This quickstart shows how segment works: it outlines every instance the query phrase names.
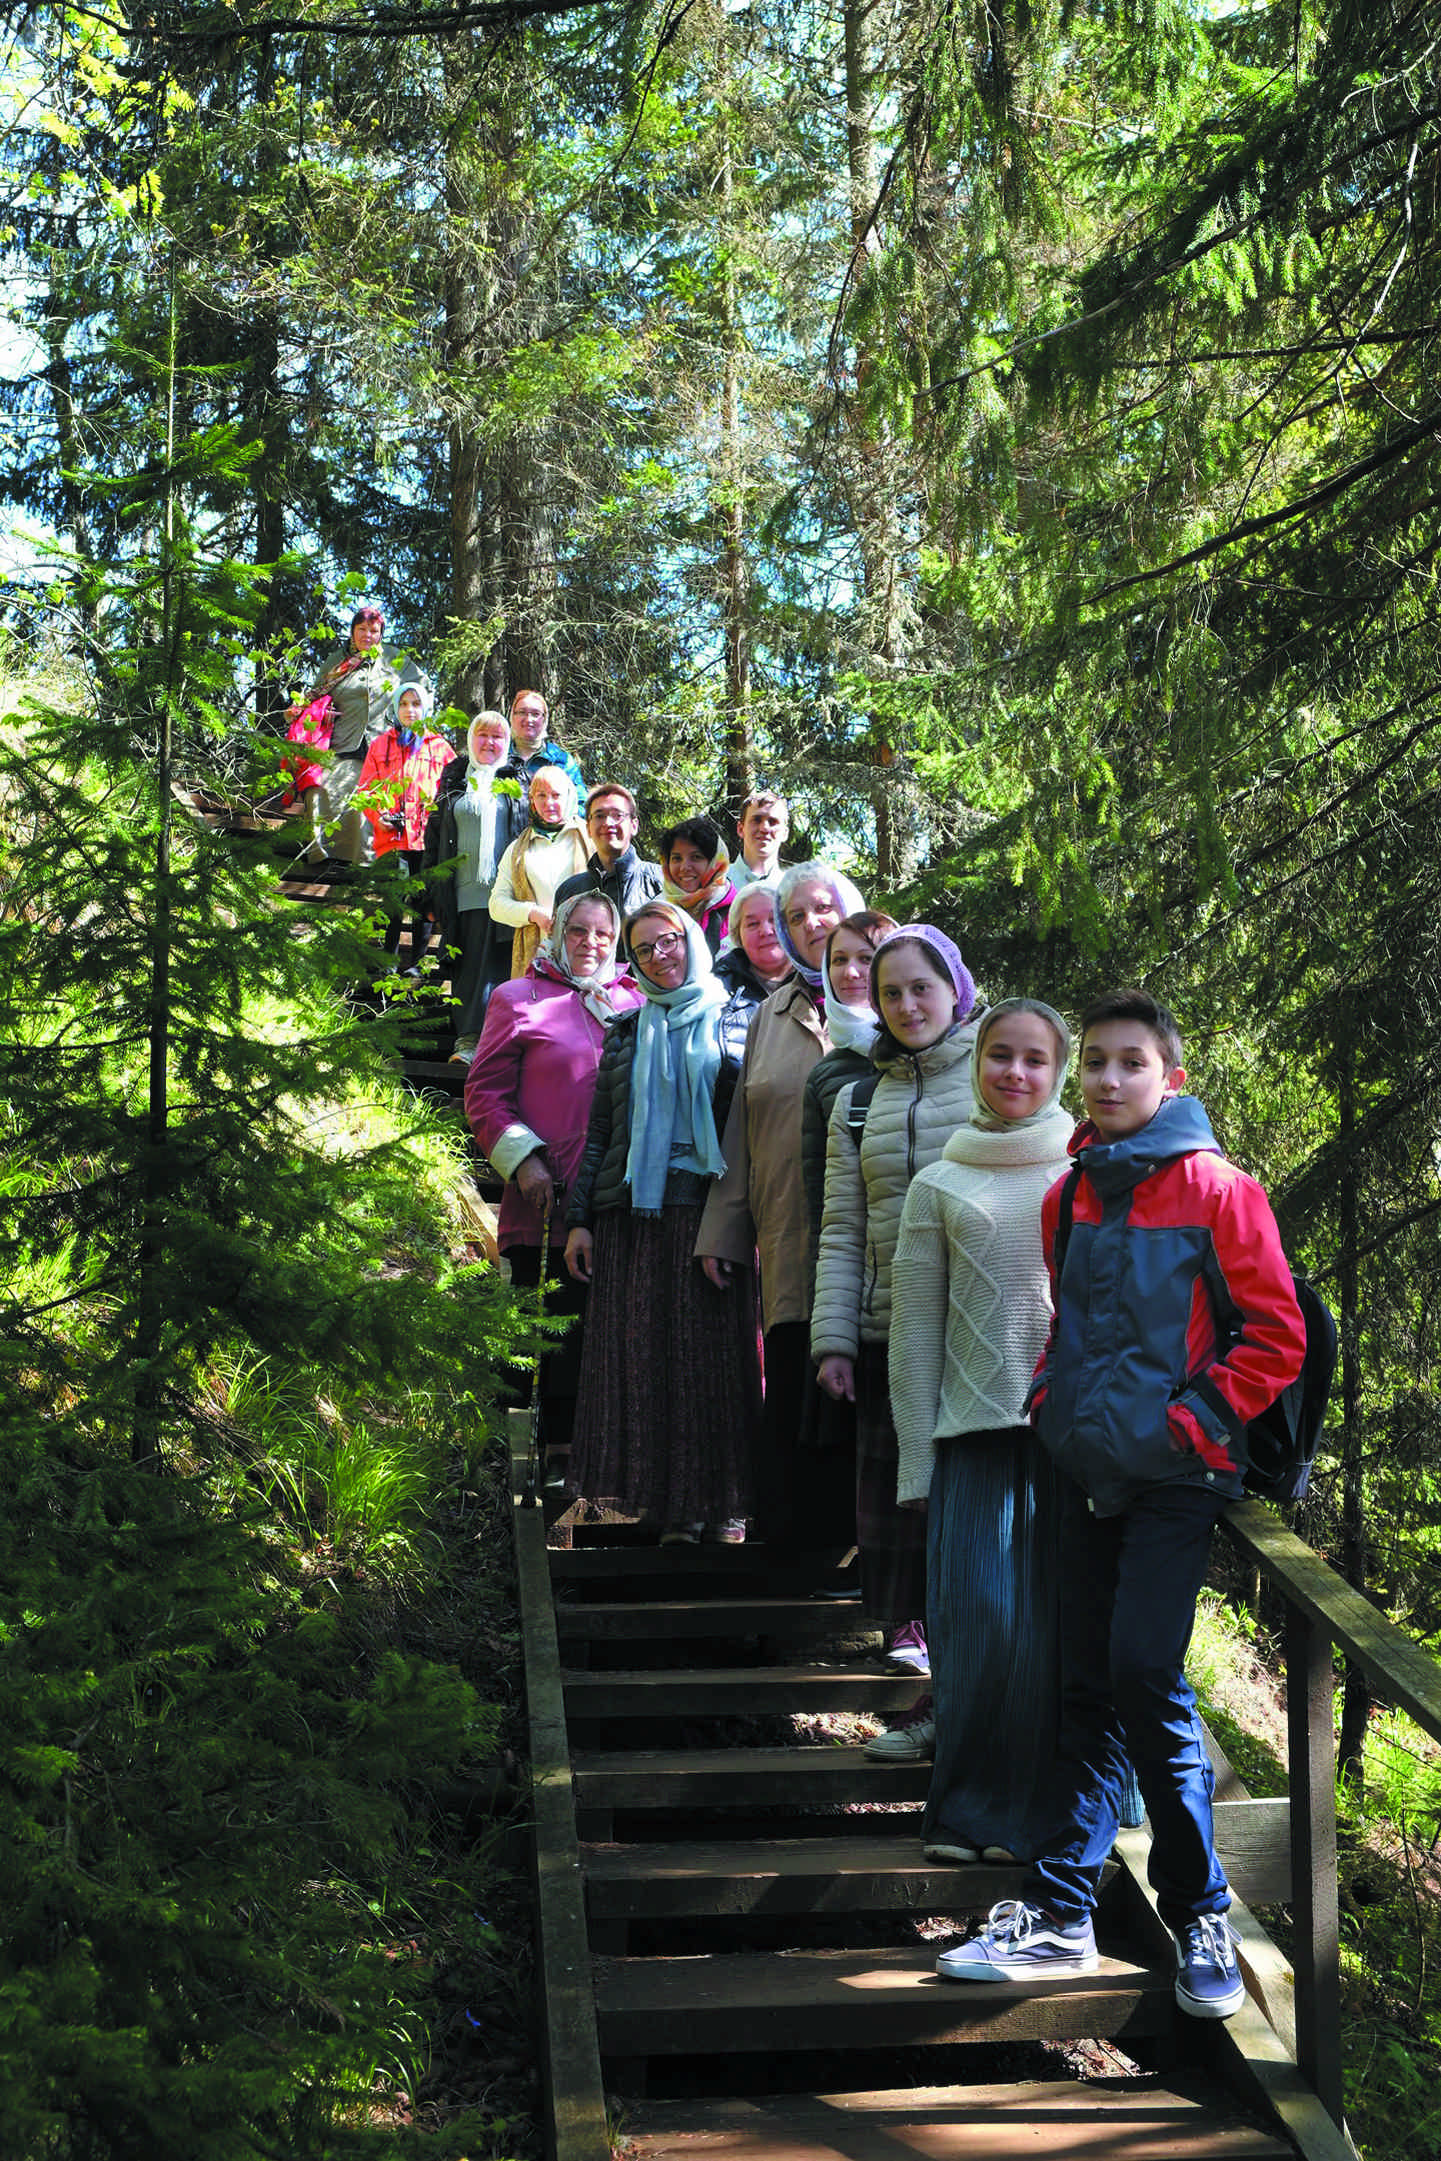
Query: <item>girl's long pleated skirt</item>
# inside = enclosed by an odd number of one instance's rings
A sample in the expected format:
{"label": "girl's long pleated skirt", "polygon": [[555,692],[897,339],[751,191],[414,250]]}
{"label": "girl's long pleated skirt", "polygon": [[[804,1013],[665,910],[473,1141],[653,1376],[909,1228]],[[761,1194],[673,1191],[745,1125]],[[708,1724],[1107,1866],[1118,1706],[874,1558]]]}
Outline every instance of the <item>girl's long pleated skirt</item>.
{"label": "girl's long pleated skirt", "polygon": [[1059,1714],[1059,1627],[1056,1595],[1059,1525],[1057,1477],[1050,1459],[1027,1427],[938,1439],[928,1508],[927,1631],[937,1732],[934,1766],[924,1822],[924,1838],[1006,1847],[1020,1859],[1031,1859],[1055,1804],[1051,1781]]}
{"label": "girl's long pleated skirt", "polygon": [[[938,1439],[927,1515],[927,1635],[937,1733],[922,1837],[983,1847],[994,1844],[1030,1861],[1054,1823],[1054,1765],[1059,1723],[1059,1480],[1051,1459],[1028,1426]],[[1133,1772],[1128,1775],[1121,1821],[1138,1825],[1144,1814]]]}

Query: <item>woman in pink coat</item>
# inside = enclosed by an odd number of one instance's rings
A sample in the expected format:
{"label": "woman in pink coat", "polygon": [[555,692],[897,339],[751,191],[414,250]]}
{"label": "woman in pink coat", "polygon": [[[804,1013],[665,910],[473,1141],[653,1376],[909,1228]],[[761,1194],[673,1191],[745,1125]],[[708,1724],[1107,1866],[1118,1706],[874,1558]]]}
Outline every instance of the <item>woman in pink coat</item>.
{"label": "woman in pink coat", "polygon": [[610,1020],[643,1004],[641,992],[616,962],[621,917],[608,895],[592,890],[563,902],[528,971],[493,990],[465,1086],[465,1110],[477,1143],[505,1183],[499,1217],[499,1243],[517,1287],[538,1288],[545,1241],[548,1312],[575,1316],[574,1326],[541,1364],[541,1438],[548,1451],[569,1451],[587,1290],[564,1269],[564,1197],[582,1157],[604,1032]]}

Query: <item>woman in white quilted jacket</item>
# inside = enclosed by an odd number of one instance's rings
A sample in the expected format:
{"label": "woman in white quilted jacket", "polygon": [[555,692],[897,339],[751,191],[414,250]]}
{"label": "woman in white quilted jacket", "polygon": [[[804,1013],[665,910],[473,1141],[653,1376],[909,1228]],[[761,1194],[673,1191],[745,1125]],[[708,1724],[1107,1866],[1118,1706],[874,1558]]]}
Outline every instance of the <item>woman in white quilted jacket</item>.
{"label": "woman in white quilted jacket", "polygon": [[[925,1528],[923,1516],[897,1505],[897,1438],[891,1414],[887,1367],[891,1265],[907,1189],[917,1173],[938,1160],[949,1138],[971,1112],[971,1055],[983,1007],[959,950],[950,938],[930,924],[903,925],[880,942],[871,961],[871,1004],[880,1020],[871,1059],[877,1075],[850,1083],[837,1095],[828,1130],[825,1195],[811,1327],[811,1350],[821,1388],[837,1401],[853,1399],[857,1407],[857,1528],[864,1607],[887,1631],[888,1659],[899,1667],[929,1676],[925,1634]],[[919,1705],[908,1715],[913,1723],[924,1715]]]}

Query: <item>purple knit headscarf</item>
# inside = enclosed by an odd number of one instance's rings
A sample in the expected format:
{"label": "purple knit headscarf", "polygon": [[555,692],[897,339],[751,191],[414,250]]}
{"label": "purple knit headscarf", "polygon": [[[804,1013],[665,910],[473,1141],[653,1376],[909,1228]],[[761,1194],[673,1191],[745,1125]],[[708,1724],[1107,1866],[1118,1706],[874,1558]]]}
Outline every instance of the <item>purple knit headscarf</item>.
{"label": "purple knit headscarf", "polygon": [[969,1018],[976,1003],[976,988],[974,980],[963,960],[959,949],[951,939],[933,925],[918,923],[903,925],[886,936],[874,949],[870,966],[870,1003],[880,1013],[877,976],[880,960],[891,948],[904,941],[922,944],[930,949],[953,984],[957,1001],[957,1019],[962,1022]]}

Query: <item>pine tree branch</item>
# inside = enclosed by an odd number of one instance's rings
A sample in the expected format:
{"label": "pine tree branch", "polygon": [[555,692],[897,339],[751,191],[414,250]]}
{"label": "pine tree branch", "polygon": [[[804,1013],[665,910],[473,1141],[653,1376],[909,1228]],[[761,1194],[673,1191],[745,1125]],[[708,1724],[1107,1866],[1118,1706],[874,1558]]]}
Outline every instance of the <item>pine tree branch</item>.
{"label": "pine tree branch", "polygon": [[[1374,1235],[1355,1246],[1350,1257],[1358,1261],[1381,1249],[1404,1232],[1434,1217],[1441,1212],[1441,1199],[1435,1199],[1421,1204],[1383,1223]],[[1307,1269],[1307,1280],[1314,1284],[1320,1284],[1335,1276],[1343,1263],[1340,1255],[1317,1269]]]}
{"label": "pine tree branch", "polygon": [[[320,37],[331,39],[396,40],[416,36],[445,37],[467,29],[509,30],[535,19],[596,12],[594,0],[456,0],[451,7],[378,8],[370,13],[331,16],[263,14],[244,21],[226,11],[197,24],[190,9],[185,27],[166,22],[160,9],[149,15],[145,28],[151,40],[178,48],[230,46],[279,36]],[[70,14],[93,22],[128,41],[136,38],[136,25],[97,6],[78,1],[69,8]],[[602,15],[603,24],[617,23],[635,11],[629,0]]]}
{"label": "pine tree branch", "polygon": [[1385,468],[1436,434],[1441,425],[1441,404],[1437,404],[1419,420],[1363,459],[1357,460],[1311,490],[1272,511],[1241,521],[1187,552],[1099,587],[1091,597],[1092,604],[1169,576],[1207,560],[1239,542],[1278,529],[1332,503],[1366,477]]}
{"label": "pine tree branch", "polygon": [[1314,356],[1345,355],[1365,347],[1396,347],[1441,334],[1441,318],[1395,331],[1365,331],[1329,339],[1314,339],[1282,345],[1178,349],[1134,359],[1117,358],[1107,362],[1111,371],[1162,374],[1175,365],[1200,366],[1213,363],[1270,360],[1286,361]]}

